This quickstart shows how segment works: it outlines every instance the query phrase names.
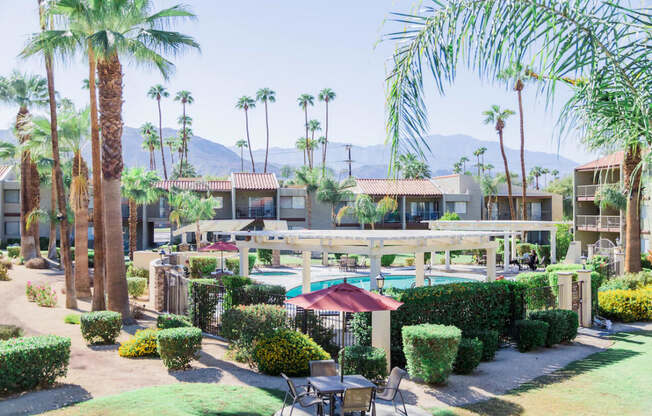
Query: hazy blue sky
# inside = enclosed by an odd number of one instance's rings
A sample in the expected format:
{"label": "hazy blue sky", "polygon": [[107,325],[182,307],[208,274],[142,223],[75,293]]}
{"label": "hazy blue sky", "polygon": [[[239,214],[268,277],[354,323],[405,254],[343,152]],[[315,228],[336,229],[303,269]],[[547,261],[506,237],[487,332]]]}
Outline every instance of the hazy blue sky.
{"label": "hazy blue sky", "polygon": [[[269,108],[272,145],[291,146],[303,133],[303,115],[295,101],[301,93],[317,94],[321,88],[331,87],[338,95],[331,107],[330,140],[363,144],[382,143],[385,139],[384,118],[385,64],[393,49],[393,44],[376,42],[390,29],[382,25],[390,11],[409,11],[414,1],[385,0],[273,1],[231,1],[185,0],[199,17],[197,21],[183,23],[177,29],[193,36],[200,42],[202,50],[176,58],[177,71],[166,84],[154,69],[135,66],[125,61],[124,119],[127,126],[137,127],[146,121],[157,122],[156,104],[145,96],[148,88],[157,83],[164,83],[172,93],[184,88],[193,92],[195,104],[188,109],[195,122],[194,133],[229,146],[244,136],[244,115],[233,106],[240,95],[254,96],[259,87],[270,87],[277,92],[277,102]],[[481,113],[493,103],[516,110],[516,94],[503,85],[480,82],[474,73],[462,72],[443,98],[434,92],[427,97],[432,133],[447,134],[464,133],[480,139],[496,140],[494,129],[482,123]],[[0,74],[7,75],[13,69],[42,73],[42,63],[37,59],[22,61],[16,57],[30,32],[38,31],[36,1],[0,0],[2,8]],[[554,137],[555,111],[546,111],[544,98],[535,96],[534,87],[527,87],[524,93],[527,149],[556,153],[558,140]],[[81,80],[87,77],[87,66],[79,61],[56,65],[56,87],[59,92],[80,104],[87,103],[87,92],[81,89]],[[263,146],[265,138],[263,108],[253,109],[250,116],[252,137],[255,149]],[[560,152],[563,156],[582,162],[592,158],[573,137],[562,142]],[[182,108],[170,98],[163,103],[164,126],[174,127]],[[511,147],[519,147],[517,118],[506,124],[506,144]],[[9,127],[15,116],[14,108],[0,107],[0,129]],[[308,116],[324,121],[324,107],[317,101]],[[161,7],[172,5],[173,1],[155,1]]]}

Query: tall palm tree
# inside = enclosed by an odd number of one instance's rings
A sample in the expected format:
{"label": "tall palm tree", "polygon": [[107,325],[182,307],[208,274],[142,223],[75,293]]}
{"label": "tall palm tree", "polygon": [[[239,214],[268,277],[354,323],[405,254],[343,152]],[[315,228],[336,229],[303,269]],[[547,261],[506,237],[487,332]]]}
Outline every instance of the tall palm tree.
{"label": "tall palm tree", "polygon": [[306,166],[307,152],[306,153],[307,145],[307,141],[308,139],[304,137],[301,137],[297,139],[295,143],[295,147],[303,152],[303,166]]}
{"label": "tall palm tree", "polygon": [[255,100],[248,96],[243,96],[238,99],[236,104],[236,108],[243,110],[245,115],[245,122],[247,142],[252,166],[252,172],[255,173],[255,167],[250,138],[249,133],[248,110],[255,107]]}
{"label": "tall palm tree", "polygon": [[176,136],[172,136],[165,139],[164,138],[165,145],[168,146],[169,150],[170,150],[171,166],[174,166],[174,152],[177,152],[178,150],[181,146],[181,139]]}
{"label": "tall palm tree", "polygon": [[308,126],[311,134],[310,141],[309,143],[313,146],[309,146],[311,151],[308,154],[308,159],[309,165],[312,169],[315,165],[314,160],[314,149],[318,143],[315,139],[315,131],[321,131],[321,123],[317,120],[309,120]]}
{"label": "tall palm tree", "polygon": [[460,162],[455,162],[453,166],[453,172],[456,174],[461,174],[462,172],[462,163]]}
{"label": "tall palm tree", "polygon": [[239,139],[234,145],[240,149],[241,163],[241,172],[244,172],[244,165],[243,152],[244,148],[248,148],[248,144],[246,140],[242,139]]}
{"label": "tall palm tree", "polygon": [[326,158],[328,142],[329,122],[329,103],[336,98],[336,93],[332,89],[328,88],[324,88],[319,92],[318,97],[319,101],[325,102],[325,138],[323,147],[322,160],[322,164],[325,170],[326,162]]}
{"label": "tall palm tree", "polygon": [[[9,78],[0,77],[0,102],[18,107],[16,119],[14,126],[20,145],[30,141],[29,128],[31,115],[29,110],[45,106],[48,101],[48,86],[45,78],[38,76],[14,72]],[[31,226],[31,231],[27,231],[26,223],[29,212],[40,207],[37,206],[39,188],[33,186],[38,180],[38,174],[35,163],[30,156],[29,148],[23,147],[20,159],[20,212],[21,256],[26,260],[39,256],[38,243],[38,225]]]}
{"label": "tall palm tree", "polygon": [[184,157],[185,156],[186,165],[188,162],[187,150],[188,148],[188,133],[186,129],[187,124],[186,106],[194,103],[194,98],[191,92],[186,90],[181,90],[176,93],[174,100],[182,103],[182,144],[184,154],[180,158],[180,163],[182,166]]}
{"label": "tall palm tree", "polygon": [[543,168],[541,172],[544,178],[544,190],[547,186],[547,175],[550,174],[550,169],[548,168]]}
{"label": "tall palm tree", "polygon": [[554,179],[559,179],[559,174],[560,174],[559,170],[555,169],[551,170],[550,174],[552,175]]}
{"label": "tall palm tree", "polygon": [[491,171],[495,168],[494,165],[489,163],[489,164],[483,165],[484,170],[487,171],[490,176],[491,176]]}
{"label": "tall palm tree", "polygon": [[305,137],[307,140],[309,136],[308,134],[309,130],[308,117],[308,106],[314,106],[314,97],[310,94],[301,94],[297,99],[298,104],[300,108],[304,111],[305,127]]}
{"label": "tall palm tree", "polygon": [[331,218],[332,228],[335,228],[336,220],[336,216],[335,207],[340,203],[352,199],[353,195],[351,188],[355,186],[355,181],[350,178],[340,182],[330,176],[325,176],[321,181],[316,196],[319,201],[330,204],[331,210]]}
{"label": "tall palm tree", "polygon": [[267,173],[267,166],[269,150],[269,130],[268,107],[268,102],[274,103],[276,100],[275,92],[269,88],[262,88],[257,91],[256,96],[256,100],[264,103],[265,111],[266,135],[266,149],[264,167],[264,172]]}
{"label": "tall palm tree", "polygon": [[508,202],[511,220],[516,220],[515,211],[513,203],[512,189],[511,176],[509,170],[506,154],[504,149],[503,134],[503,130],[505,126],[505,120],[515,113],[511,110],[507,109],[502,109],[497,105],[492,105],[490,109],[485,111],[482,114],[486,117],[483,124],[493,124],[498,134],[502,158],[503,158],[505,172],[508,191]]}
{"label": "tall palm tree", "polygon": [[156,167],[154,152],[159,146],[159,138],[156,136],[154,124],[147,122],[140,127],[140,133],[143,138],[142,148],[148,151],[150,156],[149,167],[150,170],[155,171]]}
{"label": "tall palm tree", "polygon": [[462,169],[464,173],[465,175],[467,171],[466,170],[465,164],[468,162],[469,162],[469,158],[465,156],[463,156],[460,158],[460,162],[462,165]]}
{"label": "tall palm tree", "polygon": [[129,256],[133,261],[133,253],[137,246],[138,207],[143,205],[146,210],[146,205],[157,201],[160,196],[158,189],[153,185],[160,180],[155,171],[146,171],[142,168],[138,167],[133,167],[124,171],[122,176],[121,195],[128,201],[129,211]]}
{"label": "tall palm tree", "polygon": [[165,157],[164,146],[162,132],[162,118],[161,103],[161,99],[169,97],[169,93],[165,87],[160,84],[151,87],[147,93],[148,97],[157,101],[159,120],[159,144],[161,152],[162,163],[164,176],[165,180],[169,179],[168,178]]}
{"label": "tall palm tree", "polygon": [[482,157],[484,161],[484,154],[487,150],[487,148],[485,147],[480,147],[473,152],[473,155],[477,158],[478,176],[482,175],[481,174],[481,168],[483,168],[484,164],[480,162],[480,158]]}
{"label": "tall palm tree", "polygon": [[400,155],[396,164],[397,172],[402,174],[403,178],[408,179],[423,179],[432,177],[428,165],[421,160],[413,153],[406,153]]}
{"label": "tall palm tree", "polygon": [[[105,227],[106,278],[108,291],[108,308],[122,313],[123,319],[129,320],[129,306],[123,254],[121,209],[120,202],[120,179],[123,167],[121,138],[122,132],[123,73],[120,56],[157,67],[167,79],[174,65],[160,53],[178,53],[187,48],[198,48],[198,44],[190,37],[168,29],[178,20],[195,17],[185,7],[178,5],[162,10],[154,11],[152,0],[117,0],[101,2],[88,2],[84,0],[68,0],[55,3],[50,12],[62,19],[55,19],[63,30],[46,31],[39,36],[34,37],[24,52],[25,56],[45,52],[47,58],[49,51],[55,51],[69,56],[80,50],[85,51],[96,60],[99,77],[100,111],[100,121],[102,137],[102,179],[105,215],[104,221]],[[52,88],[50,102],[54,102],[54,92]],[[59,204],[66,202],[59,196]],[[53,147],[59,142],[53,139]],[[56,158],[58,149],[54,153]]]}
{"label": "tall palm tree", "polygon": [[538,191],[540,189],[539,186],[539,179],[543,174],[543,168],[542,168],[538,166],[534,166],[530,171],[529,177],[530,175],[535,181],[535,187]]}
{"label": "tall palm tree", "polygon": [[295,171],[295,183],[299,185],[305,186],[307,195],[306,198],[307,224],[307,228],[311,230],[312,222],[312,196],[319,187],[321,182],[321,177],[318,171],[309,167],[303,166]]}

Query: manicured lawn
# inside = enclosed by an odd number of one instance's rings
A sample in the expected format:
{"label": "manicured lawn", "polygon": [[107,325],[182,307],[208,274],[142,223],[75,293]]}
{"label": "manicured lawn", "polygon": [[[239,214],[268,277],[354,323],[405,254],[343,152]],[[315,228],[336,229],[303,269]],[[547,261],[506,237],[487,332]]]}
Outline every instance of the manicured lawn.
{"label": "manicured lawn", "polygon": [[224,415],[269,416],[281,408],[284,393],[276,390],[267,390],[251,387],[231,386],[203,383],[179,383],[177,384],[152,387],[136,390],[112,396],[95,399],[66,408],[47,413],[53,416],[124,416],[166,416],[170,415],[191,416]]}
{"label": "manicured lawn", "polygon": [[649,390],[652,385],[652,330],[634,333],[620,333],[613,336],[615,343],[611,348],[570,364],[565,368],[547,376],[540,377],[501,397],[459,408],[453,408],[444,410],[432,409],[434,415],[440,416],[495,415],[645,415],[652,414],[652,395]]}

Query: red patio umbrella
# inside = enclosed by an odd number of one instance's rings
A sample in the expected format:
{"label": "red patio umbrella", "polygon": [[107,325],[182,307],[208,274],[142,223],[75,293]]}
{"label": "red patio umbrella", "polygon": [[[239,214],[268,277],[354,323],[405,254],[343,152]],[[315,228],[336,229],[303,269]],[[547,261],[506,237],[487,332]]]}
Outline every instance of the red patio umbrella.
{"label": "red patio umbrella", "polygon": [[221,251],[221,269],[224,270],[223,253],[225,251],[237,251],[238,249],[236,245],[234,244],[222,241],[218,241],[207,246],[200,248],[199,251]]}
{"label": "red patio umbrella", "polygon": [[[389,297],[374,293],[347,283],[345,278],[344,283],[336,285],[323,289],[305,294],[286,300],[286,303],[292,304],[305,309],[338,311],[343,312],[365,312],[390,310],[397,310],[403,303]],[[344,348],[344,339],[346,327],[346,320],[342,318],[342,345]],[[343,368],[340,368],[341,378],[343,381]],[[343,361],[343,348],[340,352]]]}

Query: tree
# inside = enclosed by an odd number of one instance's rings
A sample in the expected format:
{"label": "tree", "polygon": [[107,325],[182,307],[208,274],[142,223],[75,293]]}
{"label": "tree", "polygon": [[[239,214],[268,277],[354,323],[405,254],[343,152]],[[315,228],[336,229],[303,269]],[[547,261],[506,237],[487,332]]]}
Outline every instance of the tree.
{"label": "tree", "polygon": [[535,187],[538,191],[540,189],[539,186],[539,177],[541,177],[544,173],[543,174],[543,170],[544,169],[539,166],[534,166],[530,171],[529,177],[530,176],[534,179],[535,183]]}
{"label": "tree", "polygon": [[215,214],[215,209],[220,208],[219,200],[213,197],[202,198],[196,193],[185,191],[186,192],[172,193],[169,197],[169,205],[173,208],[170,214],[170,221],[175,223],[179,227],[182,220],[196,225],[195,237],[197,244],[197,250],[201,249],[201,239],[200,220],[212,220]]}
{"label": "tree", "polygon": [[236,108],[243,110],[245,115],[245,122],[247,142],[251,160],[252,168],[252,172],[255,173],[255,167],[250,138],[249,133],[248,110],[255,107],[255,100],[248,96],[243,96],[238,99],[236,104]]}
{"label": "tree", "polygon": [[283,165],[280,170],[280,174],[284,181],[285,181],[289,180],[292,176],[294,171],[292,167],[288,165]]}
{"label": "tree", "polygon": [[297,100],[299,107],[304,111],[305,127],[305,137],[307,141],[309,137],[308,131],[309,133],[308,114],[308,106],[314,106],[314,96],[307,94],[301,94]]}
{"label": "tree", "polygon": [[559,174],[560,174],[559,170],[555,169],[552,169],[550,173],[553,177],[555,180],[559,179]]}
{"label": "tree", "polygon": [[459,161],[462,165],[462,169],[465,175],[467,171],[465,167],[466,162],[469,162],[469,158],[465,156],[462,156]]}
{"label": "tree", "polygon": [[181,147],[182,141],[179,137],[173,136],[169,136],[171,137],[168,137],[164,140],[165,144],[169,147],[170,153],[171,165],[174,165],[174,152],[178,152]]}
{"label": "tree", "polygon": [[325,176],[321,181],[316,195],[318,200],[324,203],[328,203],[331,208],[331,217],[332,227],[335,228],[336,218],[336,213],[335,209],[338,204],[352,199],[353,195],[351,188],[355,186],[355,181],[350,178],[340,182],[330,176]]}
{"label": "tree", "polygon": [[568,175],[560,179],[557,179],[550,183],[544,191],[557,194],[562,195],[563,201],[563,214],[565,219],[571,220],[573,216],[573,179],[571,175]]}
{"label": "tree", "polygon": [[180,163],[183,164],[185,156],[185,162],[188,163],[188,139],[189,137],[188,132],[186,129],[187,125],[187,121],[186,106],[194,103],[194,98],[191,92],[186,90],[182,90],[177,92],[175,96],[174,101],[181,102],[182,106],[182,127],[181,131],[182,137],[182,144],[183,154],[180,158]]}
{"label": "tree", "polygon": [[266,135],[266,149],[264,167],[264,173],[268,172],[267,171],[267,166],[269,150],[269,130],[268,107],[268,102],[274,103],[276,101],[275,92],[269,88],[262,88],[257,91],[256,96],[256,100],[264,103],[265,111]]}
{"label": "tree", "polygon": [[510,211],[510,217],[512,221],[516,219],[512,193],[512,182],[511,175],[509,171],[508,162],[504,148],[503,135],[503,130],[505,126],[505,120],[515,113],[511,110],[507,109],[502,109],[497,105],[492,105],[491,109],[481,113],[486,117],[484,123],[485,124],[494,124],[495,129],[498,133],[501,153],[503,159],[508,192],[508,203]]}
{"label": "tree", "polygon": [[493,219],[493,206],[497,199],[500,185],[506,182],[504,175],[498,175],[495,177],[488,175],[484,175],[480,177],[480,187],[482,191],[483,196],[486,202],[487,215],[485,219],[489,220]]}
{"label": "tree", "polygon": [[491,175],[491,171],[494,169],[494,165],[490,164],[485,164],[487,165],[483,165],[483,169],[487,171],[489,175]]}
{"label": "tree", "polygon": [[319,92],[318,97],[319,101],[325,102],[325,132],[323,148],[322,157],[322,164],[325,169],[326,163],[326,159],[328,142],[329,122],[329,103],[336,98],[336,93],[332,89],[328,88],[324,88]]}
{"label": "tree", "polygon": [[244,148],[248,148],[248,142],[245,140],[241,139],[236,142],[235,146],[239,148],[240,149],[241,165],[241,172],[244,172],[244,165],[243,150]]}
{"label": "tree", "polygon": [[303,165],[306,166],[307,151],[306,150],[307,148],[308,138],[300,137],[295,143],[295,145],[297,149],[302,151],[303,153]]}
{"label": "tree", "polygon": [[397,200],[389,196],[386,196],[376,203],[373,200],[369,195],[361,194],[356,197],[356,200],[352,206],[348,205],[341,208],[338,212],[336,217],[339,224],[345,215],[352,214],[357,218],[362,227],[366,224],[370,224],[371,229],[375,230],[375,224],[383,219],[383,217],[389,213],[395,212],[398,208],[398,204]]}
{"label": "tree", "polygon": [[413,153],[407,153],[399,155],[396,167],[397,172],[401,174],[406,179],[425,179],[431,177],[431,173],[427,164],[421,160]]}
{"label": "tree", "polygon": [[480,178],[481,172],[481,167],[483,171],[484,169],[484,163],[479,162],[481,155],[484,161],[484,155],[488,148],[484,147],[480,147],[473,152],[473,154],[477,159],[478,175]]}
{"label": "tree", "polygon": [[169,97],[169,93],[165,87],[160,84],[151,87],[147,93],[148,97],[157,101],[159,120],[159,144],[161,152],[162,163],[164,176],[165,180],[169,179],[168,178],[166,165],[165,158],[164,145],[162,133],[162,118],[161,103],[161,99]]}
{"label": "tree", "polygon": [[462,166],[461,162],[456,162],[453,166],[453,172],[456,174],[461,174],[462,172]]}
{"label": "tree", "polygon": [[[30,110],[36,108],[45,106],[48,102],[48,86],[45,78],[38,76],[15,72],[8,78],[0,78],[0,102],[18,107],[18,111],[14,127],[20,144],[28,143],[30,139],[29,126],[31,117]],[[32,159],[28,148],[23,148],[20,160],[20,217],[21,255],[25,261],[41,255],[38,249],[39,236],[37,223],[28,233],[26,226],[27,218],[30,211],[39,208],[38,203],[39,198],[38,175],[35,163]]]}
{"label": "tree", "polygon": [[136,249],[137,243],[138,207],[143,205],[146,210],[146,205],[156,202],[160,196],[159,190],[155,185],[160,179],[155,171],[147,171],[139,167],[127,168],[123,173],[122,178],[121,195],[128,201],[129,211],[129,256],[133,261],[133,254]]}
{"label": "tree", "polygon": [[308,160],[310,168],[312,168],[315,166],[314,155],[314,150],[318,144],[318,142],[315,138],[315,131],[321,131],[321,123],[317,120],[309,120],[309,130],[311,134],[311,137],[309,142],[312,146],[308,146],[310,151],[308,153]]}
{"label": "tree", "polygon": [[312,229],[312,195],[320,187],[321,177],[318,171],[309,167],[303,166],[295,171],[295,183],[299,185],[305,186],[307,195],[306,199],[307,223],[307,228]]}
{"label": "tree", "polygon": [[156,169],[156,165],[154,153],[159,145],[159,139],[156,134],[154,124],[147,122],[142,125],[140,129],[140,133],[143,138],[142,147],[143,149],[148,151],[150,156],[149,167],[150,170],[155,171]]}
{"label": "tree", "polygon": [[177,180],[183,178],[195,178],[199,176],[195,168],[192,164],[186,163],[182,165],[181,163],[177,163],[173,168],[172,174],[170,178],[173,180]]}

